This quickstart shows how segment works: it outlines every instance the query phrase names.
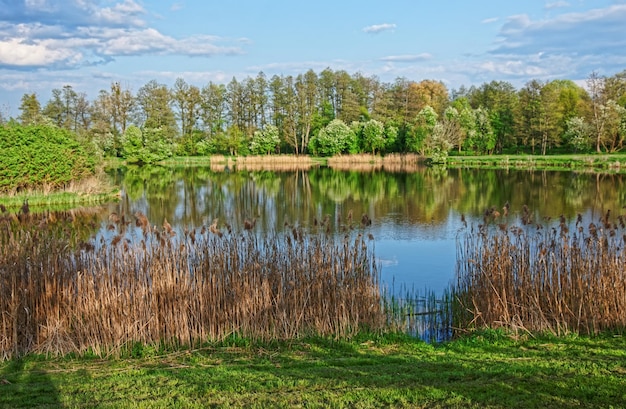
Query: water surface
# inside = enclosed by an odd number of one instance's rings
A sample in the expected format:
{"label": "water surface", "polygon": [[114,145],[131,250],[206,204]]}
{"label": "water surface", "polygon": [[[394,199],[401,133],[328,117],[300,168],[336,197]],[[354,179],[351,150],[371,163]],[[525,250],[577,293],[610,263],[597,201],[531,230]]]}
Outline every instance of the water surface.
{"label": "water surface", "polygon": [[[462,217],[470,226],[486,223],[511,225],[520,222],[516,219],[525,204],[533,215],[533,223],[549,223],[563,215],[569,220],[575,220],[579,212],[589,221],[598,219],[610,209],[616,215],[626,212],[622,207],[626,204],[625,176],[557,171],[531,171],[421,168],[410,172],[360,171],[340,171],[327,168],[317,168],[306,171],[214,171],[207,167],[148,167],[117,170],[112,176],[122,189],[122,201],[108,205],[108,212],[131,215],[138,211],[143,212],[153,224],[160,226],[165,219],[176,229],[207,227],[215,218],[222,229],[228,224],[236,231],[242,231],[246,220],[256,220],[255,228],[259,233],[281,231],[295,226],[314,231],[321,231],[341,237],[351,230],[373,237],[374,250],[380,266],[383,284],[395,293],[406,289],[442,291],[454,279],[456,258],[457,236],[463,228]],[[503,208],[507,202],[511,210],[506,217]],[[367,215],[372,224],[362,222],[362,215]],[[106,227],[106,220],[102,220],[102,232]],[[490,216],[485,220],[485,212],[490,209]]]}

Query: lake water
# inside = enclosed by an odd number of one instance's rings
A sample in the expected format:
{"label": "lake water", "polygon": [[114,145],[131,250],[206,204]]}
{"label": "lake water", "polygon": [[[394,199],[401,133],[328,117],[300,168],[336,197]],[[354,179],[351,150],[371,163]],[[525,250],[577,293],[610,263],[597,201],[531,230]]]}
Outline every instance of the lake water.
{"label": "lake water", "polygon": [[[351,229],[373,236],[374,251],[380,266],[383,284],[393,293],[405,289],[443,291],[455,277],[457,236],[463,227],[462,218],[471,226],[484,223],[485,210],[494,209],[488,222],[514,224],[524,205],[528,206],[536,222],[549,223],[563,215],[570,220],[575,220],[580,212],[587,220],[597,220],[610,209],[615,215],[626,212],[623,208],[626,203],[625,175],[568,172],[421,168],[407,172],[388,172],[381,170],[340,171],[322,167],[304,171],[214,171],[207,167],[149,167],[118,170],[110,175],[122,189],[122,200],[108,205],[106,211],[129,215],[142,211],[154,225],[160,226],[165,219],[176,229],[207,227],[216,218],[220,228],[225,229],[227,224],[237,231],[242,231],[246,219],[257,219],[255,228],[259,233],[280,231],[297,226],[312,230],[327,230],[339,237]],[[372,222],[363,226],[360,220],[365,214]],[[507,201],[510,206],[509,215],[505,217],[503,207]],[[106,218],[102,219],[101,235],[106,229]]]}

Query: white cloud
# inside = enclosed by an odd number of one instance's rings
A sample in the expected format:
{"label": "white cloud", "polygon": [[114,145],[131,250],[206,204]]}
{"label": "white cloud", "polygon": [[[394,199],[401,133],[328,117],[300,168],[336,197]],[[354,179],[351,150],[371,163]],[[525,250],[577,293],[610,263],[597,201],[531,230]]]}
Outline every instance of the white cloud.
{"label": "white cloud", "polygon": [[561,8],[569,7],[571,5],[566,1],[554,1],[556,2],[547,3],[544,8],[547,10]]}
{"label": "white cloud", "polygon": [[54,49],[44,42],[36,44],[29,44],[20,39],[14,38],[4,41],[0,41],[0,66],[30,67],[38,67],[57,64],[64,62],[74,62],[80,59],[80,52],[76,52],[69,49]]}
{"label": "white cloud", "polygon": [[[148,27],[143,17],[147,12],[137,0],[108,1],[106,7],[100,7],[100,0],[72,0],[64,2],[61,7],[61,0],[26,0],[12,10],[0,9],[0,67],[24,69],[30,67],[67,68],[106,63],[119,56],[144,55],[176,55],[209,57],[217,55],[229,55],[242,54],[246,42],[239,39],[228,39],[206,35],[201,35],[176,38],[163,34],[154,28]],[[0,0],[0,5],[7,0]]]}
{"label": "white cloud", "polygon": [[422,53],[420,54],[412,54],[396,55],[383,57],[379,60],[389,62],[412,62],[428,60],[432,58],[432,55],[428,53]]}
{"label": "white cloud", "polygon": [[500,20],[499,19],[498,17],[494,17],[492,18],[487,18],[481,21],[482,24],[487,24],[494,23]]}
{"label": "white cloud", "polygon": [[105,24],[126,25],[139,26],[143,26],[146,24],[140,16],[146,13],[145,12],[144,8],[132,0],[126,0],[121,3],[117,3],[111,7],[107,7],[100,9],[93,9],[93,15],[96,19],[98,21]]}
{"label": "white cloud", "polygon": [[385,23],[383,24],[374,25],[368,26],[363,28],[363,31],[370,34],[376,34],[385,31],[392,30],[396,28],[396,24]]}
{"label": "white cloud", "polygon": [[618,72],[623,70],[625,60],[626,38],[622,32],[626,19],[626,4],[615,4],[606,8],[594,9],[584,12],[566,13],[542,20],[534,20],[526,15],[510,16],[501,28],[498,39],[490,53],[497,63],[484,67],[506,75],[542,75],[556,77],[562,77],[568,74],[575,78],[584,77],[599,66],[610,72]]}

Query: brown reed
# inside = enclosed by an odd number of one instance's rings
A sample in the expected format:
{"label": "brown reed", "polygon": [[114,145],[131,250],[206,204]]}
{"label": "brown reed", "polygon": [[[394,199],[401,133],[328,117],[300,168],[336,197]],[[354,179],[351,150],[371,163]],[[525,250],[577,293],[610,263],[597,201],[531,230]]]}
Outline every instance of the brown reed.
{"label": "brown reed", "polygon": [[361,172],[367,172],[383,170],[390,172],[405,173],[414,172],[425,169],[425,158],[415,154],[400,154],[394,153],[383,156],[367,154],[341,155],[328,158],[328,166],[337,170],[345,170]]}
{"label": "brown reed", "polygon": [[319,166],[319,162],[314,161],[310,156],[306,155],[294,156],[296,155],[259,155],[245,156],[229,157],[221,155],[211,155],[210,166],[213,171],[225,171],[234,169],[248,171],[264,170],[285,171],[307,170]]}
{"label": "brown reed", "polygon": [[119,355],[136,343],[178,346],[223,339],[234,334],[255,339],[290,339],[309,334],[348,336],[364,328],[376,331],[384,325],[384,313],[381,304],[378,275],[371,248],[359,235],[339,243],[324,235],[306,234],[301,231],[293,238],[290,232],[261,236],[245,230],[239,234],[218,232],[215,221],[212,229],[187,229],[184,234],[171,235],[150,225],[143,214],[136,213],[137,226],[128,228],[139,233],[117,234],[111,238],[85,242],[70,233],[71,223],[63,222],[40,229],[37,222],[20,224],[15,218],[5,218],[0,223],[0,359],[6,359],[32,352],[51,354],[83,353],[90,351],[98,355]]}
{"label": "brown reed", "polygon": [[608,230],[591,222],[587,231],[581,226],[580,216],[571,230],[562,219],[555,226],[529,225],[530,212],[525,206],[521,215],[522,227],[514,226],[508,229],[483,227],[477,231],[471,230],[459,239],[456,296],[462,307],[455,319],[458,328],[483,327],[506,327],[516,330],[535,332],[594,334],[606,330],[623,330],[626,326],[626,235],[617,233],[613,224]]}

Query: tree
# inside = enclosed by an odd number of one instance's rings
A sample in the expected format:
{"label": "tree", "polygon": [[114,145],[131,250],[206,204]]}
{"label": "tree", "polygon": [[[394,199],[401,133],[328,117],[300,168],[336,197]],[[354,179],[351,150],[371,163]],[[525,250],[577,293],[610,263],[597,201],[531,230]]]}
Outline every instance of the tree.
{"label": "tree", "polygon": [[426,106],[431,106],[438,115],[442,115],[449,102],[448,91],[444,84],[440,81],[428,80],[424,80],[417,83],[409,83],[409,97],[415,105],[415,109],[419,111]]}
{"label": "tree", "polygon": [[432,163],[439,164],[445,164],[447,160],[448,154],[453,147],[452,143],[448,140],[450,128],[443,123],[439,122],[434,126],[433,131],[425,141],[425,154],[431,159]]}
{"label": "tree", "polygon": [[251,87],[251,101],[253,124],[255,128],[262,128],[266,125],[268,118],[267,119],[268,96],[267,92],[268,90],[268,82],[264,72],[259,72],[254,80],[250,83]]}
{"label": "tree", "polygon": [[43,114],[50,119],[55,126],[62,128],[66,122],[65,117],[65,110],[63,101],[62,96],[62,91],[59,89],[53,89],[51,98],[46,104],[43,109]]}
{"label": "tree", "polygon": [[500,150],[515,145],[515,112],[518,101],[517,93],[513,85],[508,82],[502,81],[493,81],[478,88],[472,88],[468,93],[468,98],[472,107],[475,109],[482,107],[489,113],[490,126],[495,138],[495,144],[494,149]]}
{"label": "tree", "polygon": [[135,99],[129,89],[122,89],[120,82],[111,82],[110,93],[107,95],[105,94],[108,99],[109,116],[112,130],[118,134],[122,134],[125,132],[128,125],[136,103]]}
{"label": "tree", "polygon": [[308,145],[313,128],[314,120],[318,104],[317,83],[317,76],[313,70],[308,70],[303,77],[301,74],[296,77],[295,86],[296,96],[299,115],[298,125],[301,143],[299,151],[304,152]]}
{"label": "tree", "polygon": [[492,152],[496,145],[496,136],[492,127],[489,112],[485,109],[479,108],[474,110],[474,123],[473,132],[468,135],[465,143],[468,148],[471,149],[480,154],[488,154]]}
{"label": "tree", "polygon": [[362,124],[361,135],[364,150],[370,152],[375,155],[377,151],[383,150],[387,145],[384,125],[376,120],[372,119]]}
{"label": "tree", "polygon": [[586,151],[591,147],[592,143],[590,139],[591,128],[582,117],[574,117],[567,120],[565,133],[564,137],[568,144],[576,151]]}
{"label": "tree", "polygon": [[22,112],[18,118],[22,125],[34,125],[42,123],[43,119],[41,112],[41,106],[35,93],[30,94],[25,94],[22,96],[21,103],[19,110]]}
{"label": "tree", "polygon": [[426,153],[424,142],[432,133],[436,124],[437,124],[438,115],[433,108],[429,106],[425,106],[417,115],[411,129],[407,134],[406,139],[406,151],[419,153],[423,155]]}
{"label": "tree", "polygon": [[356,139],[354,133],[344,122],[339,119],[335,119],[322,129],[319,132],[316,136],[311,139],[309,148],[315,155],[326,156],[334,156],[346,152],[355,153],[356,143]]}
{"label": "tree", "polygon": [[280,144],[280,140],[278,128],[273,125],[267,125],[264,130],[259,130],[255,131],[250,144],[250,152],[257,155],[264,154],[271,154],[276,148]]}
{"label": "tree", "polygon": [[626,108],[620,105],[613,100],[608,100],[606,104],[602,107],[602,115],[604,123],[604,136],[602,141],[604,149],[610,152],[615,152],[623,148],[626,135]]}
{"label": "tree", "polygon": [[459,127],[458,131],[459,133],[457,137],[452,139],[450,142],[457,146],[458,151],[461,152],[463,146],[467,138],[475,133],[475,114],[469,103],[468,99],[465,97],[460,97],[452,102],[450,109],[456,110],[456,114],[452,111],[448,111],[448,108],[444,113],[444,118],[451,117],[449,116],[455,117]]}
{"label": "tree", "polygon": [[336,117],[344,121],[344,123],[349,123],[360,120],[361,112],[358,96],[354,89],[354,82],[349,74],[345,71],[342,70],[335,72],[334,77],[335,83],[334,87],[335,93],[335,99]]}
{"label": "tree", "polygon": [[601,153],[602,139],[604,133],[605,117],[603,114],[603,108],[607,101],[605,92],[606,78],[600,75],[596,72],[592,72],[587,80],[587,86],[591,100],[592,110],[592,125],[595,136],[596,152]]}
{"label": "tree", "polygon": [[195,138],[202,135],[195,132],[197,129],[197,124],[200,117],[201,105],[201,94],[199,88],[195,86],[187,84],[182,78],[178,78],[175,82],[172,94],[174,104],[178,109],[178,116],[181,132],[181,144],[183,153],[192,155],[196,154],[195,144],[200,141]]}
{"label": "tree", "polygon": [[[439,148],[446,148],[445,153],[447,157],[447,151],[456,146],[460,149],[465,138],[465,132],[462,125],[461,115],[455,107],[449,106],[444,112],[440,120],[433,131],[435,138],[441,140],[436,143]],[[447,148],[448,143],[450,147]]]}
{"label": "tree", "polygon": [[151,80],[139,89],[137,95],[137,101],[140,108],[140,125],[145,138],[147,134],[151,136],[164,138],[163,143],[169,145],[173,143],[177,135],[177,131],[176,117],[171,105],[172,105],[171,93],[166,86],[155,81]]}
{"label": "tree", "polygon": [[227,121],[227,92],[226,87],[222,84],[215,84],[211,82],[201,90],[201,116],[204,127],[204,131],[210,139],[224,132]]}
{"label": "tree", "polygon": [[246,146],[245,142],[246,138],[242,130],[235,125],[231,125],[227,130],[224,136],[224,144],[230,155],[237,155],[243,153]]}
{"label": "tree", "polygon": [[122,152],[123,156],[129,163],[148,164],[152,164],[158,162],[171,156],[172,152],[171,145],[163,135],[161,135],[161,130],[157,128],[148,128],[143,131],[136,126],[132,125],[127,128],[122,138]]}
{"label": "tree", "polygon": [[[619,99],[625,98],[621,93],[620,88],[621,81],[613,79],[611,83],[606,78],[593,72],[587,80],[587,86],[590,95],[592,108],[592,126],[594,131],[596,143],[596,151],[601,152],[603,148],[609,152],[613,152],[622,148],[624,144],[626,120],[626,108],[618,103],[610,97]],[[610,84],[613,88],[608,88]],[[626,83],[623,88],[626,89]]]}
{"label": "tree", "polygon": [[543,85],[540,81],[532,80],[525,85],[519,92],[520,107],[518,116],[519,126],[519,134],[521,137],[521,145],[530,147],[534,154],[535,148],[541,139],[542,131],[541,127],[544,108],[542,101],[541,93]]}

